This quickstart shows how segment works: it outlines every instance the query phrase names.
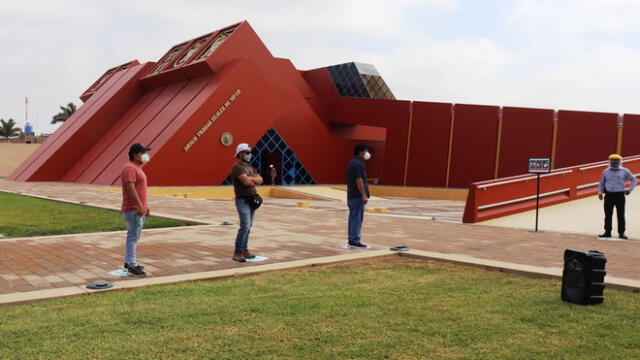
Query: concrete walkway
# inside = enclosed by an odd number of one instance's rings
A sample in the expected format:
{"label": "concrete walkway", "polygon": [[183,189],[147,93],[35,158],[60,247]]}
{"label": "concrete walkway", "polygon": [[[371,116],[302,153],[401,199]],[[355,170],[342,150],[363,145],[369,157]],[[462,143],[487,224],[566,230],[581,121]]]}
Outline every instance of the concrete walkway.
{"label": "concrete walkway", "polygon": [[[407,245],[413,255],[512,271],[557,277],[561,272],[563,251],[568,248],[601,250],[607,257],[607,283],[626,288],[640,288],[640,241],[602,241],[590,235],[555,232],[534,233],[524,230],[463,224],[459,222],[465,203],[460,201],[383,198],[371,202],[371,207],[386,207],[389,213],[366,213],[362,241],[372,246],[371,250],[362,251],[343,249],[346,239],[346,205],[339,201],[309,201],[310,208],[297,207],[298,200],[268,199],[257,213],[249,244],[253,252],[269,258],[266,262],[236,263],[230,259],[237,227],[236,211],[231,200],[203,200],[152,196],[149,201],[152,214],[182,219],[203,225],[178,228],[144,230],[138,249],[138,257],[149,273],[147,279],[111,276],[107,273],[122,267],[124,247],[124,231],[0,240],[0,304],[24,303],[44,298],[80,295],[89,291],[83,288],[87,283],[100,279],[115,281],[117,288],[129,288],[154,284],[223,277],[241,273],[291,268],[313,264],[393,254],[387,249],[395,245]],[[0,180],[0,191],[16,192],[118,210],[121,194],[102,190],[104,186],[83,185],[64,183],[23,183]],[[221,225],[228,220],[235,225]]]}

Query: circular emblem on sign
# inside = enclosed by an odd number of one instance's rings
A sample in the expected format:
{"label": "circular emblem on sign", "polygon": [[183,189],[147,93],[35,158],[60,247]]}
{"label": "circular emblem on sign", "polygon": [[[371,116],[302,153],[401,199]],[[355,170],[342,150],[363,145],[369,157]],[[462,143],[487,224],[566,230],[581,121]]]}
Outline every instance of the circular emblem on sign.
{"label": "circular emblem on sign", "polygon": [[225,147],[229,147],[233,142],[233,137],[231,133],[229,132],[223,132],[225,133],[221,134],[220,139],[221,144]]}

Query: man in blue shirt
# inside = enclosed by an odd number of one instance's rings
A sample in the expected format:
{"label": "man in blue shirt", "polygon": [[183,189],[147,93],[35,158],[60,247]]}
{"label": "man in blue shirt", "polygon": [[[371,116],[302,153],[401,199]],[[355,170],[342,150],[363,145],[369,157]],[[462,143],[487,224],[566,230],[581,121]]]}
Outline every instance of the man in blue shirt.
{"label": "man in blue shirt", "polygon": [[[599,181],[598,192],[598,199],[603,200],[603,193],[605,194],[604,199],[605,224],[604,226],[605,232],[598,237],[604,238],[611,237],[613,209],[615,206],[618,223],[618,228],[619,238],[623,239],[627,239],[625,232],[625,196],[630,194],[637,183],[636,177],[627,169],[621,166],[622,158],[619,154],[613,154],[609,156],[610,166],[604,170]],[[625,182],[630,180],[630,185],[629,189],[625,189]]]}
{"label": "man in blue shirt", "polygon": [[358,143],[354,149],[354,157],[347,166],[347,201],[349,210],[348,225],[348,247],[355,249],[368,249],[367,245],[361,243],[361,230],[364,214],[364,206],[368,203],[369,191],[367,181],[367,176],[364,161],[370,159],[371,155],[368,146],[363,143]]}

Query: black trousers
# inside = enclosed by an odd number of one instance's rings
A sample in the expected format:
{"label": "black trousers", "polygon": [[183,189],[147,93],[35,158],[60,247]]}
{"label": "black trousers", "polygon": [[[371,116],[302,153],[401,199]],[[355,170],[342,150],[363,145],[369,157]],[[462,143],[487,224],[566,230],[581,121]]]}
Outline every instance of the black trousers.
{"label": "black trousers", "polygon": [[611,233],[612,229],[612,219],[614,206],[616,208],[616,212],[618,223],[618,233],[623,235],[626,229],[625,216],[625,196],[624,192],[606,192],[604,199],[605,225],[604,226],[605,232]]}

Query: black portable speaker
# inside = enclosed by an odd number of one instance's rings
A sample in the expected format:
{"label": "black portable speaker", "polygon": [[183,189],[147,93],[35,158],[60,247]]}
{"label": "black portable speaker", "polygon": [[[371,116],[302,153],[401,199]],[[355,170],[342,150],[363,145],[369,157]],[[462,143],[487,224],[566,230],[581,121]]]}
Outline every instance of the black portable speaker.
{"label": "black portable speaker", "polygon": [[566,249],[564,253],[564,266],[562,280],[561,298],[565,301],[577,304],[587,305],[594,304],[601,304],[604,300],[604,284],[606,258],[603,253],[593,250],[585,251],[570,249]]}

